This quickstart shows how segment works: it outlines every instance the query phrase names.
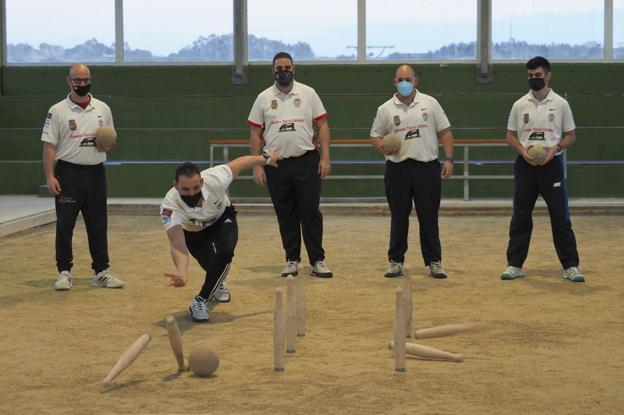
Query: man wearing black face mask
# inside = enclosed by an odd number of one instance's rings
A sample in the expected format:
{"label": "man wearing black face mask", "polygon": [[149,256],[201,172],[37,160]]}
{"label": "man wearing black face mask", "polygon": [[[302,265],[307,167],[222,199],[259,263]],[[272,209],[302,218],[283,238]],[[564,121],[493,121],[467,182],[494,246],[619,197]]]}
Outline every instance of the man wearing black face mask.
{"label": "man wearing black face mask", "polygon": [[[294,80],[295,70],[291,55],[281,51],[273,58],[273,77],[276,83],[259,94],[250,112],[247,123],[251,128],[250,134],[251,154],[260,154],[263,148],[277,148],[283,156],[279,169],[266,166],[254,168],[254,181],[260,186],[267,185],[278,220],[283,247],[285,251],[286,266],[282,271],[282,276],[297,275],[300,261],[302,233],[312,270],[312,275],[323,278],[330,278],[333,274],[325,263],[325,253],[322,246],[323,220],[319,207],[322,178],[326,177],[330,171],[329,145],[330,135],[327,114],[317,93],[310,87]],[[320,156],[314,140],[316,126],[321,150]]]}
{"label": "man wearing black face mask", "polygon": [[[522,266],[527,257],[532,228],[532,212],[538,195],[542,196],[548,206],[551,222],[553,238],[557,254],[563,269],[563,278],[573,282],[585,282],[584,276],[579,268],[579,257],[574,233],[571,224],[568,204],[567,185],[564,177],[562,151],[575,142],[575,126],[571,110],[568,102],[548,87],[551,76],[549,61],[542,57],[536,57],[526,62],[530,92],[514,103],[508,121],[507,143],[519,154],[514,165],[514,188],[513,211],[509,234],[510,238],[507,253],[507,267],[500,277],[504,280],[511,280],[524,277]],[[544,161],[539,163],[529,155],[528,149],[535,144],[542,145],[548,152]]]}
{"label": "man wearing black face mask", "polygon": [[174,264],[176,268],[175,272],[164,274],[171,279],[170,285],[182,288],[188,281],[189,252],[206,272],[204,282],[200,291],[193,299],[188,311],[192,321],[205,322],[209,320],[208,305],[212,302],[230,302],[230,296],[226,280],[238,238],[238,229],[236,219],[236,213],[227,196],[227,190],[235,177],[242,171],[258,165],[268,165],[276,167],[281,154],[274,150],[268,150],[261,156],[246,156],[238,158],[227,164],[201,171],[192,163],[184,163],[176,169],[173,187],[166,195],[160,208],[161,220],[167,232]]}
{"label": "man wearing black face mask", "polygon": [[69,75],[66,80],[69,87],[69,94],[65,99],[50,108],[45,121],[41,139],[44,143],[43,159],[48,189],[55,197],[55,204],[57,217],[56,232],[56,263],[59,274],[55,283],[55,289],[60,291],[72,289],[71,269],[73,264],[72,243],[72,236],[78,213],[81,212],[85,223],[94,273],[91,285],[109,288],[121,288],[125,284],[109,272],[109,261],[107,245],[107,222],[106,179],[103,163],[106,159],[106,153],[111,147],[96,145],[94,138],[96,130],[103,126],[113,126],[113,118],[110,108],[103,102],[95,98],[89,93],[91,86],[91,76],[89,68],[82,64],[75,64],[70,68]]}

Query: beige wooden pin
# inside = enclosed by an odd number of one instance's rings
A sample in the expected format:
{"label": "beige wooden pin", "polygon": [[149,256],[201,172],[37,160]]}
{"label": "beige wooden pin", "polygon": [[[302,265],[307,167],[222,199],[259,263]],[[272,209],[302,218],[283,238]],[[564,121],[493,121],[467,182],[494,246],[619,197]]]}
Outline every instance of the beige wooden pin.
{"label": "beige wooden pin", "polygon": [[178,364],[178,372],[182,372],[187,370],[187,369],[184,363],[183,345],[180,331],[176,320],[174,316],[170,315],[166,317],[165,322],[168,334],[168,336],[171,348]]}
{"label": "beige wooden pin", "polygon": [[394,348],[395,372],[405,372],[405,363],[406,359],[405,344],[406,335],[405,330],[405,304],[403,296],[403,290],[401,287],[397,287],[395,293],[395,310],[394,333],[394,344],[397,346]]}
{"label": "beige wooden pin", "polygon": [[140,336],[121,356],[103,381],[104,384],[109,384],[135,361],[138,356],[147,346],[151,340],[151,336],[147,333]]}
{"label": "beige wooden pin", "polygon": [[406,275],[404,278],[405,282],[404,294],[405,308],[406,313],[405,317],[406,333],[406,337],[408,338],[412,337],[413,333],[412,327],[413,313],[413,301],[412,282],[410,276]]}
{"label": "beige wooden pin", "polygon": [[296,292],[295,286],[296,282],[294,276],[290,275],[286,278],[287,289],[286,308],[286,353],[294,353],[296,349],[296,336],[297,332],[296,311]]}
{"label": "beige wooden pin", "polygon": [[[414,343],[405,343],[405,352],[411,355],[428,358],[432,358],[452,361],[457,362],[464,362],[464,357],[460,354],[455,354],[451,353],[438,349],[432,347]],[[388,345],[390,349],[394,349],[395,341],[390,341]]]}
{"label": "beige wooden pin", "polygon": [[306,324],[306,320],[307,314],[305,300],[305,292],[304,279],[302,275],[299,275],[296,279],[296,333],[299,338],[305,336]]}
{"label": "beige wooden pin", "polygon": [[274,370],[278,372],[284,371],[285,361],[285,321],[283,297],[283,291],[281,288],[277,288],[275,292],[274,330],[273,333],[274,361]]}
{"label": "beige wooden pin", "polygon": [[463,323],[444,325],[424,329],[416,330],[414,333],[414,338],[419,339],[443,337],[480,330],[488,328],[488,324],[481,322],[474,322],[472,323]]}

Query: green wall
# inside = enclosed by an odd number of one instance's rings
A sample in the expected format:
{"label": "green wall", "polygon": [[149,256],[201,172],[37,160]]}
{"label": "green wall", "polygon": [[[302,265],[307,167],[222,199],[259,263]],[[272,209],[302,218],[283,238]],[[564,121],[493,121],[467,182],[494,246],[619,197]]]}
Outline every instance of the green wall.
{"label": "green wall", "polygon": [[[93,93],[111,106],[119,136],[119,146],[109,154],[109,160],[137,161],[164,160],[205,160],[209,159],[208,144],[212,139],[248,139],[248,129],[245,122],[250,108],[257,94],[271,84],[270,66],[266,65],[249,67],[249,84],[242,86],[231,85],[231,66],[193,66],[176,66],[92,67]],[[41,163],[40,132],[47,109],[66,94],[66,67],[11,67],[2,67],[2,94],[0,101],[0,194],[35,193],[44,181]],[[513,102],[527,90],[524,64],[500,64],[494,66],[494,83],[483,85],[475,83],[475,66],[471,64],[416,65],[421,80],[420,90],[436,97],[445,109],[452,124],[456,138],[500,138],[504,136],[508,112]],[[620,118],[624,108],[624,64],[555,64],[552,87],[570,101],[577,125],[577,142],[568,152],[568,160],[624,160],[624,121]],[[297,68],[297,79],[314,87],[320,95],[329,113],[333,138],[366,138],[377,107],[391,96],[394,65],[302,65]],[[174,164],[124,164],[107,166],[110,196],[160,197],[168,189]],[[572,165],[568,168],[570,193],[574,197],[624,197],[624,165],[600,166]],[[379,180],[344,181],[328,180],[324,182],[323,197],[383,196],[383,183]],[[511,197],[512,181],[472,181],[471,197]],[[332,159],[380,160],[370,148],[356,149],[335,147],[332,151]],[[510,149],[503,148],[470,148],[471,159],[513,160]],[[337,174],[383,174],[383,164],[356,167],[335,164],[332,171]],[[233,196],[266,196],[265,190],[256,188],[250,181],[241,180],[232,185]],[[470,174],[512,174],[511,164],[505,165],[471,166]],[[445,197],[461,197],[462,181],[446,181],[444,187]],[[246,154],[246,149],[232,149],[230,156]],[[457,163],[456,172],[461,174],[461,166]],[[462,158],[458,147],[455,158]]]}

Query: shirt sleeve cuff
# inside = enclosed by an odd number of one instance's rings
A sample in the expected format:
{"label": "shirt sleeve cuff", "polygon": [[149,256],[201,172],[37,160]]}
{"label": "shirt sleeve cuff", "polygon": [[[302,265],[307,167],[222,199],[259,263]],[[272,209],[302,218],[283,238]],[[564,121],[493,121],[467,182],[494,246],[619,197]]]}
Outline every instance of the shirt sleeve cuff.
{"label": "shirt sleeve cuff", "polygon": [[318,121],[319,120],[328,118],[328,113],[323,113],[325,114],[322,114],[314,118],[314,121]]}
{"label": "shirt sleeve cuff", "polygon": [[250,120],[247,120],[247,124],[252,127],[261,128],[262,128],[263,125]]}

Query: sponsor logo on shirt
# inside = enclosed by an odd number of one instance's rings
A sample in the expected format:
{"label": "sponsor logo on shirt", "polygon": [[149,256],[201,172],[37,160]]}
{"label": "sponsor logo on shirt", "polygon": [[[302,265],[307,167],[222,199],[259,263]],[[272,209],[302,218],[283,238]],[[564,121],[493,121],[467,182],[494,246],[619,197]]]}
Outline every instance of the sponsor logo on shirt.
{"label": "sponsor logo on shirt", "polygon": [[79,147],[94,147],[95,145],[95,141],[93,137],[86,137],[81,140]]}
{"label": "sponsor logo on shirt", "polygon": [[428,113],[424,112],[423,111],[422,116],[423,119],[426,123],[428,120]]}
{"label": "sponsor logo on shirt", "polygon": [[534,132],[530,135],[528,139],[532,141],[545,141],[545,135],[543,131],[539,131],[541,132]]}
{"label": "sponsor logo on shirt", "polygon": [[296,131],[294,123],[285,123],[280,126],[279,130],[280,134],[282,132],[289,132]]}
{"label": "sponsor logo on shirt", "polygon": [[555,118],[555,114],[551,113],[550,113],[548,117],[549,122],[553,122]]}
{"label": "sponsor logo on shirt", "polygon": [[405,135],[404,139],[407,140],[421,137],[419,129],[410,129]]}

